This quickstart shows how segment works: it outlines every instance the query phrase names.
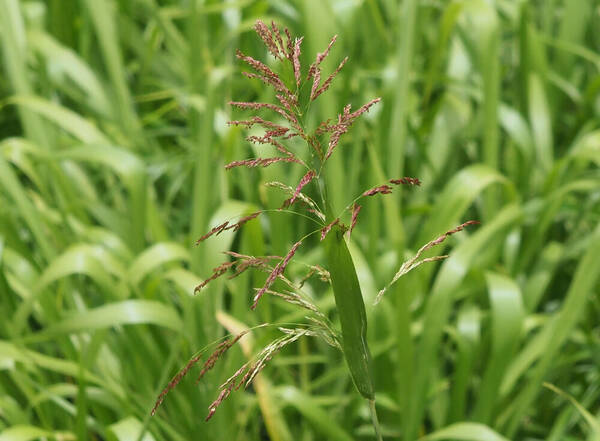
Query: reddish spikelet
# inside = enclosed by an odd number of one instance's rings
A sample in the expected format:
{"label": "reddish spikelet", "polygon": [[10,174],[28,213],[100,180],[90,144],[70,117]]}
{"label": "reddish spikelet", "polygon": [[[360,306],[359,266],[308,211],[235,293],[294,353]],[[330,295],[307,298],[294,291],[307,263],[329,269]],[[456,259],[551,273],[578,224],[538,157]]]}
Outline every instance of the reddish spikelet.
{"label": "reddish spikelet", "polygon": [[269,29],[265,23],[260,20],[257,20],[254,28],[257,33],[263,41],[271,54],[276,58],[281,60],[282,59],[279,52],[279,49],[273,38],[273,32]]}
{"label": "reddish spikelet", "polygon": [[276,90],[285,94],[288,94],[289,92],[281,82],[273,79],[266,76],[251,72],[242,72],[242,75],[248,78],[253,79],[257,79],[261,80],[265,84],[271,86]]}
{"label": "reddish spikelet", "polygon": [[429,249],[441,243],[449,236],[458,232],[462,231],[466,226],[480,224],[480,221],[470,220],[460,225],[453,229],[448,231],[436,239],[428,243],[425,249]]}
{"label": "reddish spikelet", "polygon": [[293,106],[297,106],[297,99],[295,95],[276,94],[276,97],[289,114],[293,115],[294,113]]}
{"label": "reddish spikelet", "polygon": [[204,364],[202,369],[197,379],[197,382],[202,379],[205,374],[214,367],[216,361],[236,343],[246,334],[250,331],[246,330],[234,337],[226,340],[220,343],[213,352],[208,358]]}
{"label": "reddish spikelet", "polygon": [[281,33],[274,21],[271,22],[272,33],[277,41],[279,45],[280,51],[281,52],[285,54],[283,50],[284,46],[283,40],[281,34]]}
{"label": "reddish spikelet", "polygon": [[387,185],[383,185],[371,189],[366,191],[361,195],[364,196],[372,196],[376,194],[388,194],[392,192],[392,187],[391,187]]}
{"label": "reddish spikelet", "polygon": [[346,63],[349,57],[345,57],[336,69],[326,80],[320,88],[314,93],[314,98],[313,96],[312,100],[316,99],[319,95],[328,90],[333,80],[337,75]]}
{"label": "reddish spikelet", "polygon": [[220,405],[230,394],[235,384],[233,383],[226,388],[222,389],[217,399],[210,404],[208,408],[209,412],[204,421],[210,420]]}
{"label": "reddish spikelet", "polygon": [[216,279],[222,275],[230,268],[234,265],[234,262],[225,262],[213,269],[213,274],[209,278],[205,280],[195,287],[194,292],[195,293],[199,291],[212,281]]}
{"label": "reddish spikelet", "polygon": [[277,124],[263,119],[257,116],[253,116],[248,120],[238,120],[230,121],[227,123],[228,125],[243,126],[247,128],[251,128],[255,125],[259,125],[268,130],[276,130],[282,133],[286,133],[290,129]]}
{"label": "reddish spikelet", "polygon": [[229,223],[228,221],[227,221],[222,224],[216,227],[215,227],[210,231],[196,241],[196,245],[197,245],[208,238],[215,234],[219,234],[224,230],[225,230]]}
{"label": "reddish spikelet", "polygon": [[265,144],[270,142],[273,137],[280,137],[285,134],[288,129],[284,129],[283,131],[278,129],[269,130],[262,136],[256,136],[254,135],[246,137],[246,140],[255,143]]}
{"label": "reddish spikelet", "polygon": [[371,107],[381,101],[381,98],[378,97],[370,101],[362,106],[357,110],[354,112],[349,114],[348,117],[352,120],[356,119],[358,117],[364,113],[369,111]]}
{"label": "reddish spikelet", "polygon": [[360,205],[354,204],[353,203],[352,209],[351,224],[348,232],[348,236],[349,238],[357,222],[357,218],[359,213],[362,208]]}
{"label": "reddish spikelet", "polygon": [[316,174],[313,170],[309,170],[302,178],[297,186],[293,195],[291,199],[290,200],[289,205],[293,204],[296,199],[300,193],[303,187],[309,183],[316,175]]}
{"label": "reddish spikelet", "polygon": [[330,125],[325,123],[319,128],[323,131],[331,132],[328,149],[325,158],[328,159],[337,145],[342,134],[346,133],[355,120],[358,117],[369,110],[372,106],[380,101],[380,98],[375,98],[358,109],[354,112],[350,113],[351,108],[350,104],[346,105],[343,110],[343,113],[338,115],[338,124]]}
{"label": "reddish spikelet", "polygon": [[312,101],[317,97],[315,96],[320,84],[320,70],[317,69],[315,73],[314,74],[313,84],[311,89],[310,100]]}
{"label": "reddish spikelet", "polygon": [[201,355],[197,355],[190,360],[182,370],[177,373],[163,390],[158,397],[151,411],[151,415],[154,416],[158,408],[162,403],[169,392],[176,387],[183,378],[194,365],[198,363],[201,359]]}
{"label": "reddish spikelet", "polygon": [[286,54],[288,59],[293,62],[293,51],[294,53],[293,44],[293,40],[289,31],[286,27],[284,30],[287,38],[287,45],[286,43],[287,50],[287,54]]}
{"label": "reddish spikelet", "polygon": [[258,211],[242,218],[235,224],[227,228],[228,229],[233,229],[235,233],[236,232],[246,223],[251,220],[254,219],[259,216],[262,212]]}
{"label": "reddish spikelet", "polygon": [[283,145],[273,137],[276,132],[274,131],[268,131],[265,135],[261,137],[257,136],[249,136],[245,138],[250,142],[261,144],[269,144],[273,146],[280,152],[284,154],[289,157],[295,157],[299,163],[303,163],[298,158]]}
{"label": "reddish spikelet", "polygon": [[322,157],[323,153],[322,154],[323,150],[319,141],[316,136],[308,136],[304,138],[317,154],[320,157]]}
{"label": "reddish spikelet", "polygon": [[328,149],[326,154],[325,159],[328,159],[331,155],[338,144],[340,138],[342,134],[346,133],[348,129],[344,126],[340,126],[340,128],[334,131],[331,136],[329,142]]}
{"label": "reddish spikelet", "polygon": [[255,309],[258,302],[264,293],[268,290],[278,277],[282,274],[298,248],[301,245],[302,241],[297,241],[292,247],[288,253],[285,257],[283,261],[276,265],[276,266],[270,274],[267,279],[264,286],[259,290],[257,292],[253,300],[253,304],[250,309]]}
{"label": "reddish spikelet", "polygon": [[[282,92],[286,94],[291,94],[291,93],[284,84],[281,80],[278,75],[273,72],[270,68],[263,63],[249,56],[244,55],[241,51],[237,50],[236,53],[236,57],[244,61],[251,67],[255,70],[263,75],[264,81],[273,86],[277,90]],[[252,77],[256,74],[247,73],[246,76]]]}
{"label": "reddish spikelet", "polygon": [[338,218],[335,219],[335,220],[321,229],[321,235],[320,239],[322,242],[333,227],[334,226],[339,223],[340,219]]}
{"label": "reddish spikelet", "polygon": [[240,275],[248,268],[256,268],[270,273],[273,269],[269,265],[270,261],[275,260],[281,260],[282,256],[265,256],[257,257],[245,255],[231,251],[227,251],[223,253],[229,255],[236,259],[235,263],[235,273],[227,278],[232,279]]}
{"label": "reddish spikelet", "polygon": [[404,178],[395,179],[391,179],[389,182],[396,185],[412,185],[419,186],[421,185],[421,181],[417,178],[407,177],[402,177]]}
{"label": "reddish spikelet", "polygon": [[337,35],[334,35],[328,46],[324,52],[322,53],[318,53],[316,57],[315,62],[310,65],[307,77],[307,79],[309,79],[315,75],[318,70],[318,67],[321,63],[328,55],[331,48],[337,39]]}
{"label": "reddish spikelet", "polygon": [[318,136],[323,134],[326,133],[333,131],[333,127],[334,126],[330,125],[331,119],[327,119],[326,121],[322,121],[317,128],[314,133]]}
{"label": "reddish spikelet", "polygon": [[250,168],[259,166],[266,167],[274,163],[281,162],[287,162],[302,163],[297,158],[290,156],[286,157],[259,158],[238,161],[234,161],[224,166],[227,171],[232,168],[241,166],[245,166]]}
{"label": "reddish spikelet", "polygon": [[295,40],[294,49],[292,59],[294,71],[295,78],[297,87],[301,86],[300,85],[300,79],[301,73],[300,62],[299,58],[301,53],[301,49],[300,47],[304,37]]}

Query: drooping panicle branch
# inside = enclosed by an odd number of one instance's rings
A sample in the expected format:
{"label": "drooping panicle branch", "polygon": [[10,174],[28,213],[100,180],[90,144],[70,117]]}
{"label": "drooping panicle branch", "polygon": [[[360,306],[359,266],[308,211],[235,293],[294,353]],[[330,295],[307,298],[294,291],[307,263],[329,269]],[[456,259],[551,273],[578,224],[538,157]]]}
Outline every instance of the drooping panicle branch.
{"label": "drooping panicle branch", "polygon": [[219,234],[226,229],[229,224],[228,220],[222,224],[213,228],[213,229],[204,235],[196,241],[196,245],[197,245],[213,235],[217,235]]}
{"label": "drooping panicle branch", "polygon": [[217,346],[215,350],[208,358],[204,364],[202,369],[196,381],[200,381],[204,376],[207,372],[213,368],[217,360],[226,352],[245,335],[250,331],[246,330],[233,337],[222,342]]}
{"label": "drooping panicle branch", "polygon": [[227,221],[220,225],[215,227],[196,241],[196,246],[208,238],[214,235],[219,235],[222,231],[232,230],[236,232],[246,223],[251,220],[259,216],[263,211],[257,211],[247,216],[240,218],[238,222],[231,224]]}
{"label": "drooping panicle branch", "polygon": [[224,383],[220,387],[220,392],[218,397],[208,407],[209,412],[205,420],[207,421],[211,418],[222,403],[234,390],[238,390],[243,385],[246,389],[254,380],[276,353],[286,346],[296,341],[303,336],[318,336],[317,332],[308,329],[298,328],[292,329],[280,328],[278,329],[285,334],[278,338],[262,349],[260,353],[258,354],[254,363],[248,362],[243,365]]}
{"label": "drooping panicle branch", "polygon": [[[202,358],[202,354],[198,354],[188,361],[185,367],[177,373],[159,395],[151,411],[151,415],[155,415],[158,408],[162,403],[169,392],[177,386],[186,375],[192,367],[196,365]],[[249,331],[244,331],[236,336],[228,339],[219,344],[204,364],[199,379],[209,370],[213,367],[215,363],[223,354],[243,337]]]}
{"label": "drooping panicle branch", "polygon": [[386,290],[397,281],[400,277],[424,263],[436,261],[444,259],[448,257],[448,255],[436,256],[419,260],[423,253],[437,245],[441,244],[445,239],[451,235],[461,231],[466,227],[470,225],[475,225],[480,223],[479,221],[471,220],[458,226],[426,244],[419,249],[414,257],[403,263],[391,281],[384,288],[380,290],[376,298],[375,303],[379,303]]}
{"label": "drooping panicle branch", "polygon": [[395,179],[391,179],[389,182],[395,185],[410,185],[419,186],[421,185],[421,181],[417,178],[407,177],[402,177],[404,178]]}

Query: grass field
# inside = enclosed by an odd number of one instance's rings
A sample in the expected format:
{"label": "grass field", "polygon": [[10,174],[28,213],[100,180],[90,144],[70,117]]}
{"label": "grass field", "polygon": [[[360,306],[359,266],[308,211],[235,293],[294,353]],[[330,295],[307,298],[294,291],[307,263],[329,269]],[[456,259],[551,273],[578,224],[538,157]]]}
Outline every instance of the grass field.
{"label": "grass field", "polygon": [[[288,328],[307,323],[305,311],[269,295],[252,311],[253,288],[264,285],[266,274],[249,271],[234,279],[218,278],[195,296],[193,289],[229,258],[221,252],[285,256],[295,242],[315,228],[311,220],[278,209],[287,196],[263,184],[277,180],[295,188],[305,172],[296,163],[225,170],[225,164],[263,154],[244,139],[249,132],[226,122],[253,114],[227,105],[229,101],[275,102],[275,94],[259,81],[241,76],[248,68],[235,57],[235,50],[275,65],[253,28],[257,19],[275,23],[304,38],[300,59],[306,68],[337,33],[338,38],[323,66],[324,79],[346,55],[349,59],[329,90],[313,103],[314,120],[335,118],[349,102],[354,109],[376,97],[383,98],[344,135],[327,165],[328,198],[337,213],[364,190],[404,176],[418,177],[423,185],[365,199],[349,246],[365,303],[378,417],[385,440],[600,440],[600,0],[286,0],[105,0],[0,1],[0,441],[61,440],[175,441],[198,440],[348,441],[377,439],[366,400],[357,392],[341,352],[318,338],[302,337],[277,353],[248,389],[233,392],[208,422],[204,420],[220,386],[244,363]],[[202,350],[202,364],[223,338],[262,324],[227,352],[197,384],[201,365],[193,368],[151,417],[150,410],[168,381]],[[375,306],[377,293],[421,246],[469,219],[481,221],[427,252],[427,258],[447,254],[446,259],[425,264],[399,279]],[[284,274],[299,283],[309,264],[328,265],[319,237],[306,238]],[[330,285],[312,277],[302,289],[336,327],[340,313]],[[194,242],[213,227],[263,209],[271,210],[236,231],[226,231],[194,247]]]}

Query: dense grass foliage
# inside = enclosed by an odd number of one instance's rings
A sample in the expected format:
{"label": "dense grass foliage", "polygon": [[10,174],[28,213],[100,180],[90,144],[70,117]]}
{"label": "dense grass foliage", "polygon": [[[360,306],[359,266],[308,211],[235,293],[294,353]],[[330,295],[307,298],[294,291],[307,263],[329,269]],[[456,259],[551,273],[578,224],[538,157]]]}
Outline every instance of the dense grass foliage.
{"label": "dense grass foliage", "polygon": [[[276,210],[194,247],[193,242],[216,224],[263,209],[277,209],[285,197],[262,184],[275,180],[294,186],[305,173],[294,164],[277,164],[265,169],[223,169],[228,161],[258,156],[239,129],[225,123],[249,115],[226,105],[229,100],[273,102],[273,94],[259,81],[242,78],[234,49],[267,60],[266,50],[252,30],[255,20],[274,21],[305,37],[301,61],[307,66],[336,33],[340,36],[323,68],[330,73],[346,55],[350,58],[329,92],[317,100],[319,119],[333,118],[349,102],[355,107],[379,96],[383,100],[359,121],[330,158],[328,184],[333,210],[338,212],[363,190],[403,176],[419,177],[423,186],[367,199],[349,245],[365,300],[379,417],[385,439],[543,440],[600,439],[600,3],[596,0],[316,1],[0,0],[0,430],[0,440],[66,439],[145,440],[374,440],[367,404],[355,390],[340,352],[317,339],[302,339],[277,354],[248,390],[234,392],[207,424],[203,420],[222,383],[278,334],[277,326],[259,327],[233,347],[197,385],[192,370],[151,418],[150,410],[168,380],[201,350],[209,354],[223,337],[263,323],[286,326],[303,320],[303,313],[269,296],[252,312],[253,287],[262,286],[264,275],[250,272],[230,281],[221,277],[194,297],[194,287],[227,258],[221,252],[230,249],[250,255],[282,255],[314,226],[307,218]],[[479,219],[482,225],[454,236],[426,255],[450,254],[448,259],[423,265],[400,279],[375,307],[374,300],[402,263],[427,242],[468,219]],[[307,272],[303,263],[327,263],[317,237],[304,242],[285,274],[297,281]],[[303,287],[335,323],[333,290],[323,281],[310,279]]]}

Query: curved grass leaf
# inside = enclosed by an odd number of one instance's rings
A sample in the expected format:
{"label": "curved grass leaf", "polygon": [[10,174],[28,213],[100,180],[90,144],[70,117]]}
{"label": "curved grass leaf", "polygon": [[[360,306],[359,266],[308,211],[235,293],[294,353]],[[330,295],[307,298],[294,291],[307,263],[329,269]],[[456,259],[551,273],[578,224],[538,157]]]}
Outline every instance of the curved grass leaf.
{"label": "curved grass leaf", "polygon": [[439,430],[419,439],[422,441],[445,440],[483,441],[509,441],[508,439],[502,436],[484,424],[464,422],[454,424],[443,429]]}
{"label": "curved grass leaf", "polygon": [[35,334],[23,338],[28,341],[37,341],[52,338],[58,335],[84,332],[126,325],[149,324],[161,326],[180,333],[183,329],[183,324],[177,312],[172,308],[160,302],[148,300],[128,300],[121,302],[109,303],[100,307],[74,313],[71,317],[55,323]]}

